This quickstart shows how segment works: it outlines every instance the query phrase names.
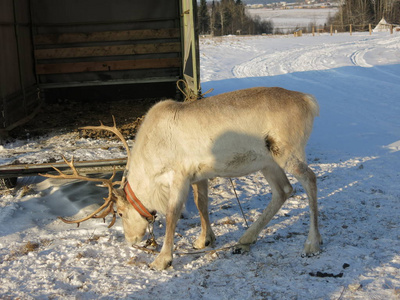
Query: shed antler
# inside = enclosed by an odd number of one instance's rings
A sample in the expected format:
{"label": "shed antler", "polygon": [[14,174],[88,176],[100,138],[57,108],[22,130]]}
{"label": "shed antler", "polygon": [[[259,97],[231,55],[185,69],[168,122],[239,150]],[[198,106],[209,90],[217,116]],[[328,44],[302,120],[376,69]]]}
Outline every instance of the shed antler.
{"label": "shed antler", "polygon": [[[125,171],[121,181],[117,181],[113,182],[116,174],[115,166],[112,175],[109,179],[97,178],[92,178],[80,175],[75,166],[74,165],[74,157],[69,161],[62,155],[63,159],[72,171],[72,174],[66,174],[57,168],[53,166],[53,169],[57,171],[59,175],[45,174],[39,174],[42,176],[50,178],[65,179],[77,179],[85,181],[97,182],[101,184],[100,186],[108,188],[108,197],[104,198],[105,203],[92,213],[82,219],[76,220],[69,220],[59,217],[64,222],[70,224],[76,223],[79,224],[91,218],[105,218],[108,214],[112,213],[113,217],[111,222],[109,228],[113,226],[116,220],[116,212],[113,207],[117,200],[117,198],[113,192],[115,185],[124,186],[126,178]],[[105,126],[100,120],[100,126],[86,126],[79,129],[100,130],[105,130],[114,133],[122,142],[127,152],[127,166],[129,165],[130,155],[129,147],[121,132],[117,128],[114,116],[112,116],[114,125],[112,126]]]}

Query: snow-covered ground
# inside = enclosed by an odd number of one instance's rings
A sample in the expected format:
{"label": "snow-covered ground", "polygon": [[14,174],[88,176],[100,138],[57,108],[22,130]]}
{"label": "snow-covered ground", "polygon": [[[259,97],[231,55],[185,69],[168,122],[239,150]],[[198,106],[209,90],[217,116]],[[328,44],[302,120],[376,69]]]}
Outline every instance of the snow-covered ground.
{"label": "snow-covered ground", "polygon": [[[290,176],[295,192],[246,255],[234,255],[229,251],[192,255],[175,255],[172,269],[161,272],[150,270],[147,265],[155,257],[125,245],[120,219],[110,230],[100,220],[90,220],[78,227],[62,223],[56,216],[85,215],[100,203],[105,191],[86,182],[66,182],[35,177],[19,179],[18,190],[0,194],[0,298],[43,299],[57,298],[70,299],[286,299],[400,299],[400,293],[400,91],[400,35],[357,33],[351,36],[347,34],[294,37],[229,37],[200,39],[202,90],[214,89],[209,95],[256,86],[277,86],[314,94],[319,101],[321,110],[307,148],[309,164],[318,176],[320,228],[324,243],[321,255],[302,259],[301,253],[308,229],[309,217],[306,196],[301,186]],[[229,180],[216,178],[210,182],[210,203],[211,219],[217,238],[216,248],[233,245],[246,230]],[[11,151],[19,151],[20,159],[29,157],[29,148],[43,148],[35,156],[36,161],[46,160],[49,142],[56,152],[71,151],[76,144],[89,145],[89,149],[82,154],[85,159],[107,155],[94,149],[96,141],[83,140],[71,133],[58,137],[45,137],[1,146],[1,159],[6,162]],[[270,189],[259,173],[233,180],[247,219],[251,222],[259,215],[270,198]],[[179,221],[175,242],[178,252],[188,251],[200,230],[198,214],[189,200],[187,218]],[[160,244],[164,234],[163,218],[156,223],[155,233]]]}
{"label": "snow-covered ground", "polygon": [[332,8],[310,9],[269,9],[265,8],[261,9],[247,9],[247,12],[251,15],[255,16],[259,16],[263,20],[272,21],[274,26],[274,30],[280,29],[284,32],[297,28],[301,28],[308,27],[311,23],[318,28],[320,26],[324,26],[327,22],[329,18],[334,16],[337,12],[339,8],[333,7]]}

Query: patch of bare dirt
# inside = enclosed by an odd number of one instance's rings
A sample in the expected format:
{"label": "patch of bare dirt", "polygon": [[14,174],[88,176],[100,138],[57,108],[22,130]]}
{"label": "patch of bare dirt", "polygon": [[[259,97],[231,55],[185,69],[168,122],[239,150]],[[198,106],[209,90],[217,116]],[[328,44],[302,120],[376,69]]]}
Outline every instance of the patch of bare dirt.
{"label": "patch of bare dirt", "polygon": [[80,127],[100,125],[100,119],[105,125],[112,126],[112,116],[115,117],[118,128],[127,139],[133,139],[144,116],[151,106],[160,100],[151,98],[149,99],[121,100],[117,101],[100,101],[102,102],[88,101],[60,100],[50,103],[44,104],[39,113],[32,120],[10,132],[10,137],[23,139],[28,137],[39,136],[58,131],[60,132],[79,131],[82,137],[107,137],[113,134],[106,132],[99,132],[91,130],[79,130]]}

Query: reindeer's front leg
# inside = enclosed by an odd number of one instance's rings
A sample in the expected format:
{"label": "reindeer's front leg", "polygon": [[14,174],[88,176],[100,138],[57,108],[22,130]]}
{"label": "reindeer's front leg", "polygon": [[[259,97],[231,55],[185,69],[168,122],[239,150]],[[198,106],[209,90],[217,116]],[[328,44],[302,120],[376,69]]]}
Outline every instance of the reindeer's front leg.
{"label": "reindeer's front leg", "polygon": [[154,261],[150,265],[150,267],[156,269],[163,270],[172,265],[173,256],[174,238],[176,226],[182,210],[183,205],[187,198],[189,189],[189,180],[180,180],[174,179],[172,186],[170,186],[170,197],[168,205],[168,209],[166,217],[166,229],[164,241],[163,246],[159,254]]}

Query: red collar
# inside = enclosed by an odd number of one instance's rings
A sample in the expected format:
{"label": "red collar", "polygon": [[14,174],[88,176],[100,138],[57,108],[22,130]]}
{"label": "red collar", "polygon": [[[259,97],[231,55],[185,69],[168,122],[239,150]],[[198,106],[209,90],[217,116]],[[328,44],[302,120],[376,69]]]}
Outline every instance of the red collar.
{"label": "red collar", "polygon": [[155,217],[155,212],[151,213],[147,210],[140,200],[137,198],[130,185],[128,181],[124,188],[124,193],[125,191],[126,198],[131,204],[138,212],[139,214],[145,218],[150,222],[154,221]]}

